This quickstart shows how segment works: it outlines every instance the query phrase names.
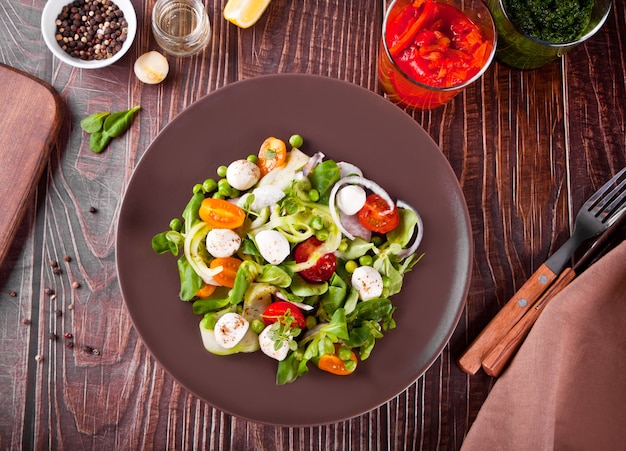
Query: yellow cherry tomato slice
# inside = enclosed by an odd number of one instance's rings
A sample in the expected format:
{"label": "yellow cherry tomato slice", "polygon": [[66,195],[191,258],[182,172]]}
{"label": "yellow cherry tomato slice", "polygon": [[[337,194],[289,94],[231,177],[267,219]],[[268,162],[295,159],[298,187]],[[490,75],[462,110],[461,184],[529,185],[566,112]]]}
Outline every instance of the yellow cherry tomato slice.
{"label": "yellow cherry tomato slice", "polygon": [[238,269],[242,262],[241,260],[233,257],[222,257],[213,259],[210,263],[210,268],[213,269],[220,266],[224,269],[213,277],[214,280],[221,285],[229,288],[233,288]]}
{"label": "yellow cherry tomato slice", "polygon": [[[357,362],[357,358],[354,352],[350,350],[350,360],[354,362],[355,364],[352,369],[348,369],[345,364],[346,362],[339,357],[337,353],[333,354],[328,353],[321,356],[317,364],[318,368],[324,371],[337,375],[349,375],[353,373],[356,367]],[[336,353],[338,348],[336,345]]]}
{"label": "yellow cherry tomato slice", "polygon": [[286,164],[287,155],[286,144],[280,139],[273,137],[268,137],[263,143],[260,148],[258,156],[258,165],[261,171],[261,176],[265,175],[274,169],[285,166]]}
{"label": "yellow cherry tomato slice", "polygon": [[214,228],[233,229],[240,227],[244,222],[246,215],[243,209],[232,203],[223,199],[211,198],[207,198],[202,201],[199,211],[200,218],[210,226]]}
{"label": "yellow cherry tomato slice", "polygon": [[204,284],[203,285],[195,294],[197,297],[202,299],[207,298],[212,295],[215,291],[217,287],[216,285]]}

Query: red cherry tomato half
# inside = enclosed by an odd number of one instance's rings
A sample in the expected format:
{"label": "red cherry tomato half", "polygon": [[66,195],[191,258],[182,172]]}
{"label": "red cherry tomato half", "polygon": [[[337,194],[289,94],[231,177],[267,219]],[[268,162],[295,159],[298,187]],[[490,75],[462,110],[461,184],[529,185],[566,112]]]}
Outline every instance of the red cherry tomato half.
{"label": "red cherry tomato half", "polygon": [[268,325],[275,323],[280,318],[285,316],[287,311],[294,319],[291,325],[303,329],[306,327],[306,322],[303,313],[292,303],[285,301],[278,301],[270,304],[261,315],[265,324]]}
{"label": "red cherry tomato half", "polygon": [[386,233],[398,226],[400,217],[397,206],[390,210],[389,206],[383,198],[377,194],[371,194],[367,196],[365,204],[358,213],[359,220],[364,227],[371,231],[379,233]]}
{"label": "red cherry tomato half", "polygon": [[[300,275],[307,280],[311,282],[323,282],[329,280],[332,276],[336,269],[336,256],[332,253],[328,253],[320,256],[314,266],[300,272]],[[301,263],[307,261],[312,254],[322,245],[322,242],[315,237],[311,237],[297,245],[294,251],[294,256],[296,263]]]}

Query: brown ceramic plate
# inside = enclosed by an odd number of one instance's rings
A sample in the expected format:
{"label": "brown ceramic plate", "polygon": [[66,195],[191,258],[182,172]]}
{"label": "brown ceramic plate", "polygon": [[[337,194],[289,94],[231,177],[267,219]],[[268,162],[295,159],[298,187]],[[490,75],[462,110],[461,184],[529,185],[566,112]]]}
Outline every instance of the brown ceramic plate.
{"label": "brown ceramic plate", "polygon": [[[381,96],[346,82],[318,76],[287,74],[258,77],[234,83],[216,91],[196,102],[166,126],[146,151],[132,176],[120,213],[117,238],[117,266],[124,299],[138,333],[159,363],[188,390],[212,405],[232,415],[267,424],[290,426],[317,425],[344,420],[372,410],[402,392],[428,369],[449,340],[462,312],[471,272],[472,242],[467,206],[454,173],[435,143],[413,119]],[[360,364],[355,374],[347,377],[334,376],[312,367],[310,373],[287,385],[275,386],[276,362],[260,353],[216,356],[204,351],[198,328],[199,317],[193,315],[191,305],[178,300],[179,283],[175,257],[155,254],[151,248],[151,237],[167,228],[171,218],[180,216],[191,195],[192,185],[215,175],[217,167],[256,152],[266,136],[288,137],[296,132],[305,138],[304,152],[323,151],[328,158],[358,163],[365,175],[383,185],[391,195],[411,203],[422,215],[425,233],[419,250],[426,256],[406,277],[402,292],[393,297],[397,327],[377,343],[370,358]]]}

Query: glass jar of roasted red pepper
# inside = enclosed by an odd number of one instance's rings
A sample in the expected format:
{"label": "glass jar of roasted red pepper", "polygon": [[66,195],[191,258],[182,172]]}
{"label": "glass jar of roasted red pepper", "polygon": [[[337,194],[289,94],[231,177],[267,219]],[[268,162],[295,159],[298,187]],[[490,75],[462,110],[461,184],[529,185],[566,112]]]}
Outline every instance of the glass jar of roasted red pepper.
{"label": "glass jar of roasted red pepper", "polygon": [[379,55],[378,70],[381,84],[389,99],[412,108],[427,109],[443,105],[482,75],[493,59],[496,43],[496,31],[490,12],[482,0],[394,0],[388,8],[383,25],[383,35]]}

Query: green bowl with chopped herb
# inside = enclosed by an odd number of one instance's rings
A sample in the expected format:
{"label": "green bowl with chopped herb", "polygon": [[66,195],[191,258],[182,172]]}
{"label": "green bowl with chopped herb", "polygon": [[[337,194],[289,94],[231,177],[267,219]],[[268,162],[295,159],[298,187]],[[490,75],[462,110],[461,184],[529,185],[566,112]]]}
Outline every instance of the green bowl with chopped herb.
{"label": "green bowl with chopped herb", "polygon": [[612,4],[612,0],[488,0],[488,6],[493,16],[498,31],[498,40],[496,58],[507,66],[518,69],[536,69],[556,59],[593,36],[603,25],[607,18]]}

